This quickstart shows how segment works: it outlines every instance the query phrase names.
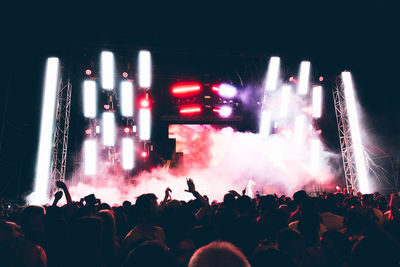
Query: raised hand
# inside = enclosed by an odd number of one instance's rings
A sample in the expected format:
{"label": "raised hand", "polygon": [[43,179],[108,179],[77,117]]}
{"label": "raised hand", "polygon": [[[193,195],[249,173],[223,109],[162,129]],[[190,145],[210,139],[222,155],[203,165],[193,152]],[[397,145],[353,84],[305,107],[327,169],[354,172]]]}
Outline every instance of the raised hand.
{"label": "raised hand", "polygon": [[195,187],[195,185],[192,179],[190,178],[186,180],[187,182],[188,188],[189,189],[184,191],[192,193],[196,192]]}
{"label": "raised hand", "polygon": [[66,188],[66,184],[63,182],[59,180],[56,181],[56,186],[61,189],[65,189]]}
{"label": "raised hand", "polygon": [[57,191],[55,194],[55,199],[59,200],[60,199],[61,199],[63,195],[63,191]]}
{"label": "raised hand", "polygon": [[246,192],[246,186],[242,191],[242,196],[245,196]]}
{"label": "raised hand", "polygon": [[165,191],[165,198],[166,200],[170,198],[171,198],[170,192],[171,194],[172,192],[172,191],[168,186]]}

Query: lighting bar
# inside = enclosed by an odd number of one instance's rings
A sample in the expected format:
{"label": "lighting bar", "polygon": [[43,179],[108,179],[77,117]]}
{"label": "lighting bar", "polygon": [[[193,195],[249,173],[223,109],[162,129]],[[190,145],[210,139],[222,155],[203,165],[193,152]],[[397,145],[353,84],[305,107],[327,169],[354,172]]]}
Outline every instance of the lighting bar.
{"label": "lighting bar", "polygon": [[319,118],[321,117],[322,109],[322,88],[321,86],[317,86],[313,88],[312,108],[312,114],[313,118]]}
{"label": "lighting bar", "polygon": [[269,63],[268,68],[266,81],[264,90],[267,91],[273,91],[276,89],[279,77],[280,65],[280,58],[278,57],[271,57]]}
{"label": "lighting bar", "polygon": [[191,105],[193,106],[188,106],[182,107],[179,109],[179,113],[183,115],[191,115],[200,113],[202,110],[200,106],[198,105]]}
{"label": "lighting bar", "polygon": [[121,115],[125,117],[132,117],[134,111],[133,102],[134,95],[133,86],[132,82],[128,81],[122,81],[120,87],[120,99],[121,111]]}
{"label": "lighting bar", "polygon": [[103,51],[101,54],[101,80],[102,88],[106,90],[113,90],[114,88],[115,65],[114,55],[112,52],[108,51]]}
{"label": "lighting bar", "polygon": [[143,141],[145,141],[150,140],[151,134],[151,114],[150,109],[146,108],[143,108],[139,109],[139,139]]}
{"label": "lighting bar", "polygon": [[85,80],[83,84],[83,93],[84,113],[84,117],[88,118],[93,119],[96,117],[97,109],[97,99],[96,86],[96,82],[91,80]]}
{"label": "lighting bar", "polygon": [[342,72],[342,78],[344,86],[344,91],[347,110],[351,133],[351,136],[354,149],[354,156],[356,164],[358,182],[359,184],[359,190],[363,193],[370,193],[370,189],[367,174],[365,159],[361,137],[358,116],[356,106],[355,97],[352,79],[350,72]]}
{"label": "lighting bar", "polygon": [[176,96],[182,96],[190,94],[196,94],[200,92],[201,90],[201,85],[198,83],[190,83],[186,84],[177,84],[172,87],[171,93]]}
{"label": "lighting bar", "polygon": [[43,92],[42,109],[40,131],[38,154],[36,165],[35,182],[34,186],[33,199],[31,199],[32,204],[44,204],[48,199],[48,195],[50,175],[53,136],[54,130],[57,95],[60,63],[58,58],[54,57],[47,58],[45,73],[45,79]]}
{"label": "lighting bar", "polygon": [[294,140],[296,144],[301,144],[304,139],[305,125],[305,116],[303,115],[297,115],[295,119],[295,125]]}
{"label": "lighting bar", "polygon": [[236,96],[237,92],[237,91],[236,87],[232,86],[233,85],[222,83],[224,84],[219,85],[218,90],[218,94],[222,97],[228,98],[232,98]]}
{"label": "lighting bar", "polygon": [[149,51],[143,50],[139,52],[138,65],[139,86],[142,88],[150,88],[151,86],[152,72],[151,59],[151,55]]}
{"label": "lighting bar", "polygon": [[132,138],[126,137],[122,139],[122,168],[125,170],[130,170],[134,168],[134,143]]}
{"label": "lighting bar", "polygon": [[298,87],[298,94],[302,95],[306,95],[308,91],[309,83],[310,66],[310,62],[308,61],[302,61],[300,67],[300,71]]}
{"label": "lighting bar", "polygon": [[259,134],[262,138],[266,138],[269,136],[271,128],[272,117],[272,113],[271,110],[266,109],[261,112],[260,124],[259,129]]}
{"label": "lighting bar", "polygon": [[85,141],[84,142],[84,174],[89,176],[90,175],[95,175],[97,172],[97,141],[94,139],[90,139]]}
{"label": "lighting bar", "polygon": [[289,102],[291,93],[291,87],[287,85],[286,85],[282,86],[281,102],[280,107],[280,117],[284,118],[287,117],[288,113]]}
{"label": "lighting bar", "polygon": [[311,161],[310,159],[311,171],[314,176],[317,172],[320,166],[319,165],[320,150],[321,150],[320,146],[320,142],[319,139],[311,139]]}
{"label": "lighting bar", "polygon": [[115,117],[114,113],[110,112],[104,112],[102,115],[102,127],[103,127],[102,131],[102,135],[103,145],[106,146],[114,146],[115,144]]}

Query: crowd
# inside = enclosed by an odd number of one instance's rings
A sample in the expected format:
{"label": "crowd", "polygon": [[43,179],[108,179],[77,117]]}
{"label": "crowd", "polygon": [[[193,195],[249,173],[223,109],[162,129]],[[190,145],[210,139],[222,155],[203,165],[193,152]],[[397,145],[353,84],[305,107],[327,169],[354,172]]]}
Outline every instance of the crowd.
{"label": "crowd", "polygon": [[[361,195],[345,191],[311,197],[304,191],[298,191],[292,196],[263,195],[252,198],[248,197],[245,190],[240,194],[234,191],[228,191],[221,203],[214,202],[210,203],[207,197],[197,192],[193,180],[187,179],[188,193],[193,195],[193,200],[187,202],[172,199],[169,187],[165,191],[165,198],[159,202],[154,194],[146,193],[136,198],[134,204],[127,200],[120,206],[112,206],[102,202],[92,194],[83,198],[78,202],[72,200],[67,187],[63,182],[56,182],[61,191],[55,192],[53,205],[39,206],[23,206],[0,204],[0,266],[140,266],[187,266],[191,267],[206,266],[355,266],[398,266],[400,262],[400,229],[399,196],[394,193],[386,197],[378,193]],[[67,204],[63,205],[57,204],[64,194]]]}

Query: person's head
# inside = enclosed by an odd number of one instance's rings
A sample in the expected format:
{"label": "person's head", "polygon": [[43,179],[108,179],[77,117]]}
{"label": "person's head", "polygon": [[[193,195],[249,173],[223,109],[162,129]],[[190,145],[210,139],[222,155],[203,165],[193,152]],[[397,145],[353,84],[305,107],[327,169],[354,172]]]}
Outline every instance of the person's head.
{"label": "person's head", "polygon": [[135,267],[157,267],[161,266],[166,267],[173,267],[177,266],[177,261],[169,250],[165,245],[160,243],[156,241],[146,241],[131,251],[125,260],[123,266],[126,267],[134,266]]}
{"label": "person's head", "polygon": [[110,242],[112,240],[115,238],[116,228],[115,219],[113,213],[109,210],[105,209],[98,212],[97,213],[97,217],[101,218],[103,230],[105,237],[106,235]]}
{"label": "person's head", "polygon": [[308,197],[307,193],[303,190],[302,190],[295,192],[293,196],[293,200],[295,201],[298,206],[299,206],[303,199],[307,198]]}
{"label": "person's head", "polygon": [[152,220],[156,217],[158,204],[157,203],[157,198],[154,194],[150,193],[148,194],[143,194],[138,197],[136,201],[135,206],[136,215],[144,220]]}
{"label": "person's head", "polygon": [[103,239],[102,222],[100,218],[96,217],[91,217],[83,217],[79,219],[72,225],[71,238],[71,260],[74,265],[79,263],[79,266],[86,265],[95,266],[96,264],[100,264],[101,258],[101,248],[103,243]]}
{"label": "person's head", "polygon": [[282,229],[278,234],[277,239],[278,250],[279,249],[288,253],[292,258],[293,259],[300,257],[300,255],[304,252],[305,248],[304,240],[303,239],[300,233],[294,230],[288,228],[284,228],[286,229]]}
{"label": "person's head", "polygon": [[240,214],[247,213],[251,211],[252,205],[250,197],[246,196],[240,196],[237,200],[237,207],[238,209]]}
{"label": "person's head", "polygon": [[260,218],[259,223],[258,221],[261,236],[258,236],[263,239],[267,238],[268,240],[269,241],[274,242],[276,241],[276,237],[279,231],[284,228],[288,227],[288,214],[281,210],[277,209],[273,209],[266,211]]}
{"label": "person's head", "polygon": [[236,203],[235,195],[231,193],[229,193],[224,195],[223,203],[224,207],[231,209],[235,209]]}
{"label": "person's head", "polygon": [[270,209],[274,209],[277,208],[277,201],[275,196],[270,194],[268,195],[262,196],[258,199],[257,208],[261,214]]}
{"label": "person's head", "polygon": [[41,244],[44,240],[45,236],[44,222],[45,210],[42,206],[26,206],[20,214],[20,224],[23,232],[26,238],[33,242],[37,244]]}
{"label": "person's head", "polygon": [[193,255],[189,262],[188,267],[217,267],[221,266],[240,267],[251,267],[248,261],[242,252],[236,247],[229,242],[219,241],[215,241],[211,243],[198,249]]}

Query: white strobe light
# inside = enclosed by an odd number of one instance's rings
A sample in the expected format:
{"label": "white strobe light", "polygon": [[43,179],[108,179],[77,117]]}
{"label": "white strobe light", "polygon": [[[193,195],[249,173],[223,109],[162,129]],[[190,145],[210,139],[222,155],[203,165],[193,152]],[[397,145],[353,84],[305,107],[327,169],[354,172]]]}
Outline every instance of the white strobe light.
{"label": "white strobe light", "polygon": [[288,113],[289,103],[291,92],[291,87],[287,85],[286,85],[282,86],[281,102],[280,107],[280,117],[284,118],[287,117]]}
{"label": "white strobe light", "polygon": [[102,135],[103,145],[106,146],[114,146],[115,142],[115,118],[114,113],[110,112],[104,112],[102,115]]}
{"label": "white strobe light", "polygon": [[133,86],[132,82],[128,81],[123,81],[121,82],[120,91],[120,95],[121,111],[121,115],[125,117],[132,117],[134,108],[133,105],[133,97],[134,99],[133,92]]}
{"label": "white strobe light", "polygon": [[113,90],[114,88],[115,65],[114,55],[112,52],[108,51],[104,51],[102,52],[101,53],[101,80],[102,88],[106,90]]}
{"label": "white strobe light", "polygon": [[313,88],[312,108],[312,114],[313,118],[319,118],[321,117],[322,109],[322,88],[321,86],[317,86]]}
{"label": "white strobe light", "polygon": [[308,91],[309,83],[310,66],[310,62],[308,61],[302,61],[300,67],[300,71],[298,87],[298,94],[302,95],[306,95]]}
{"label": "white strobe light", "polygon": [[270,110],[266,109],[261,112],[261,115],[259,129],[259,134],[262,138],[266,138],[269,136],[271,127],[272,114]]}
{"label": "white strobe light", "polygon": [[48,195],[50,175],[53,136],[54,132],[55,117],[59,76],[59,70],[60,66],[59,59],[55,57],[51,57],[47,59],[45,74],[45,80],[43,92],[42,109],[40,131],[38,154],[36,165],[35,181],[32,199],[30,200],[31,204],[44,204],[48,199]]}
{"label": "white strobe light", "polygon": [[139,139],[143,141],[151,140],[150,139],[151,135],[151,114],[150,109],[145,108],[141,108],[139,111]]}
{"label": "white strobe light", "polygon": [[84,174],[89,176],[90,175],[95,175],[97,172],[97,141],[94,139],[89,139],[84,141]]}
{"label": "white strobe light", "polygon": [[354,149],[354,154],[356,165],[358,182],[359,184],[359,189],[361,193],[370,193],[370,189],[368,181],[365,159],[361,137],[358,116],[357,112],[354,92],[352,78],[350,72],[342,72],[342,78],[344,86],[344,91],[347,110],[351,133],[352,141]]}
{"label": "white strobe light", "polygon": [[139,86],[142,88],[150,88],[151,86],[152,73],[151,56],[150,52],[145,50],[143,50],[139,52],[138,65]]}
{"label": "white strobe light", "polygon": [[85,80],[83,84],[83,95],[84,113],[84,117],[92,119],[96,117],[97,109],[97,97],[96,86],[96,82],[91,80]]}
{"label": "white strobe light", "polygon": [[280,63],[280,58],[278,57],[271,57],[269,63],[267,73],[266,81],[264,90],[267,91],[273,91],[276,89],[279,77]]}
{"label": "white strobe light", "polygon": [[126,137],[122,139],[122,166],[124,170],[130,170],[134,168],[134,146],[133,139],[129,137]]}

